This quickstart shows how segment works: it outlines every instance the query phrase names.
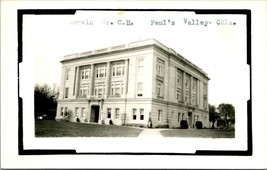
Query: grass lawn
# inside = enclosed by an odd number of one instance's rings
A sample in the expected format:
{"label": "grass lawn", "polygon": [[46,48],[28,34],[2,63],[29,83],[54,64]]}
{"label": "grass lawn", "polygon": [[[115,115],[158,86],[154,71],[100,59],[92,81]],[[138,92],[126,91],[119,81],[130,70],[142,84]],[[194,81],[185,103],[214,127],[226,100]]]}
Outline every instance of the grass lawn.
{"label": "grass lawn", "polygon": [[167,137],[184,137],[209,138],[234,138],[235,136],[235,131],[233,130],[227,130],[209,129],[173,129],[171,130],[162,130],[161,132],[162,136]]}
{"label": "grass lawn", "polygon": [[129,127],[121,126],[110,125],[88,124],[81,123],[63,122],[59,122],[51,120],[39,120],[35,121],[35,136],[38,137],[137,137],[142,130],[142,129],[133,128]]}

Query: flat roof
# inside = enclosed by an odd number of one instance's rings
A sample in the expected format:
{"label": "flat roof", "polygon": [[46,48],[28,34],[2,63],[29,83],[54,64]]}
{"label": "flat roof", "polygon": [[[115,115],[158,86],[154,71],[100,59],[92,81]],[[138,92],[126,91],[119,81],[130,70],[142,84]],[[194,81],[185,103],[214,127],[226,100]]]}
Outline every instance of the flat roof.
{"label": "flat roof", "polygon": [[62,62],[70,60],[80,59],[86,57],[98,55],[113,52],[118,52],[133,49],[148,46],[156,46],[158,47],[169,54],[171,54],[181,61],[194,68],[203,74],[208,78],[207,73],[202,70],[202,69],[198,67],[194,64],[182,56],[174,50],[170,48],[167,47],[158,41],[154,39],[146,39],[148,40],[143,40],[129,43],[120,45],[113,46],[105,48],[98,49],[94,50],[86,51],[79,53],[72,54],[68,55],[65,55],[63,60]]}

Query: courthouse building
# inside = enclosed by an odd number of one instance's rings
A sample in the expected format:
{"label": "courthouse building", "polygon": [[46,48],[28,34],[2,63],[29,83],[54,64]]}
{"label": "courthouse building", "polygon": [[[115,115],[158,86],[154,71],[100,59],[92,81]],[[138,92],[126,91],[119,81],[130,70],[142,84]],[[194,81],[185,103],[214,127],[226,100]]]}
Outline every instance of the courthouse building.
{"label": "courthouse building", "polygon": [[73,122],[78,121],[82,123],[103,123],[108,124],[111,122],[116,125],[135,125],[147,127],[149,121],[154,128],[166,125],[173,127],[180,127],[180,120],[187,120],[190,128],[195,128],[195,121],[201,121],[204,127],[209,127],[208,96],[208,84],[209,78],[205,72],[170,48],[153,39],[135,42],[127,44],[109,47],[65,56],[62,62],[62,73],[56,120],[68,120]]}

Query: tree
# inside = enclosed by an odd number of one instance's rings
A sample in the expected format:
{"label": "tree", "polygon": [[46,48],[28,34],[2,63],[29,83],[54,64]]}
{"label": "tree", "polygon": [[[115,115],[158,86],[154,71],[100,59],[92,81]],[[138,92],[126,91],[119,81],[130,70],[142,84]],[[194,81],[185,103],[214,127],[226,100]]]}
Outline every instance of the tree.
{"label": "tree", "polygon": [[47,117],[52,118],[52,120],[55,115],[55,114],[57,106],[57,100],[59,93],[58,87],[56,87],[55,83],[51,88],[48,84],[40,85],[36,84],[34,90],[34,108],[35,118],[37,118],[39,116],[47,115]]}
{"label": "tree", "polygon": [[219,117],[220,117],[218,112],[216,112],[216,107],[214,105],[210,105],[209,103],[209,121],[212,122],[212,129],[214,129],[214,124]]}
{"label": "tree", "polygon": [[232,121],[230,122],[235,122],[235,109],[233,105],[231,104],[227,104],[223,103],[218,106],[219,113],[222,119],[224,119],[226,127],[228,127],[229,122]]}

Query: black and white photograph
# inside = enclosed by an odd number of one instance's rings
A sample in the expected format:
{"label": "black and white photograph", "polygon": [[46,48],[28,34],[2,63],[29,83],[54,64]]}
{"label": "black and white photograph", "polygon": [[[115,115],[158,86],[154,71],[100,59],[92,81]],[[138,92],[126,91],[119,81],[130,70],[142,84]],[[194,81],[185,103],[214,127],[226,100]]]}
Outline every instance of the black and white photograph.
{"label": "black and white photograph", "polygon": [[[183,160],[204,156],[223,156],[227,157],[236,156],[248,157],[253,155],[253,128],[252,117],[256,114],[253,110],[252,85],[253,59],[251,42],[252,36],[251,31],[253,27],[251,19],[251,9],[239,9],[159,8],[93,8],[68,8],[46,9],[35,8],[17,9],[16,13],[17,19],[17,67],[17,109],[16,115],[18,157],[27,155],[34,156],[74,156],[142,156],[137,159],[147,156],[188,156]],[[87,168],[85,161],[77,167]],[[181,167],[192,166],[184,162]],[[64,168],[65,164],[57,167]]]}
{"label": "black and white photograph", "polygon": [[[31,75],[34,85],[34,110],[34,115],[26,115],[22,113],[24,122],[34,119],[34,126],[30,123],[23,127],[23,133],[28,134],[30,127],[34,127],[34,137],[40,140],[44,138],[52,141],[56,141],[63,137],[87,137],[88,142],[97,143],[85,147],[78,152],[89,152],[93,146],[95,152],[116,152],[113,147],[99,145],[98,141],[114,139],[118,142],[129,141],[137,146],[121,148],[118,152],[179,153],[194,153],[198,150],[213,150],[213,143],[220,150],[247,150],[248,106],[250,99],[250,83],[247,44],[247,11],[240,15],[234,11],[222,15],[210,14],[198,14],[197,11],[131,10],[124,10],[76,10],[74,15],[46,15],[44,10],[42,15],[23,15],[22,48],[22,56],[26,61],[29,56],[33,60],[27,68],[32,67]],[[197,141],[201,145],[187,146],[187,144],[172,148],[157,147],[158,142],[167,141],[169,143],[168,139],[173,142],[184,143],[184,141]],[[24,146],[31,147],[25,138]],[[231,144],[219,146],[221,141]],[[145,146],[148,141],[156,144]],[[23,86],[23,71],[21,81]],[[232,95],[236,93],[243,95]],[[101,148],[95,147],[98,144]]]}

